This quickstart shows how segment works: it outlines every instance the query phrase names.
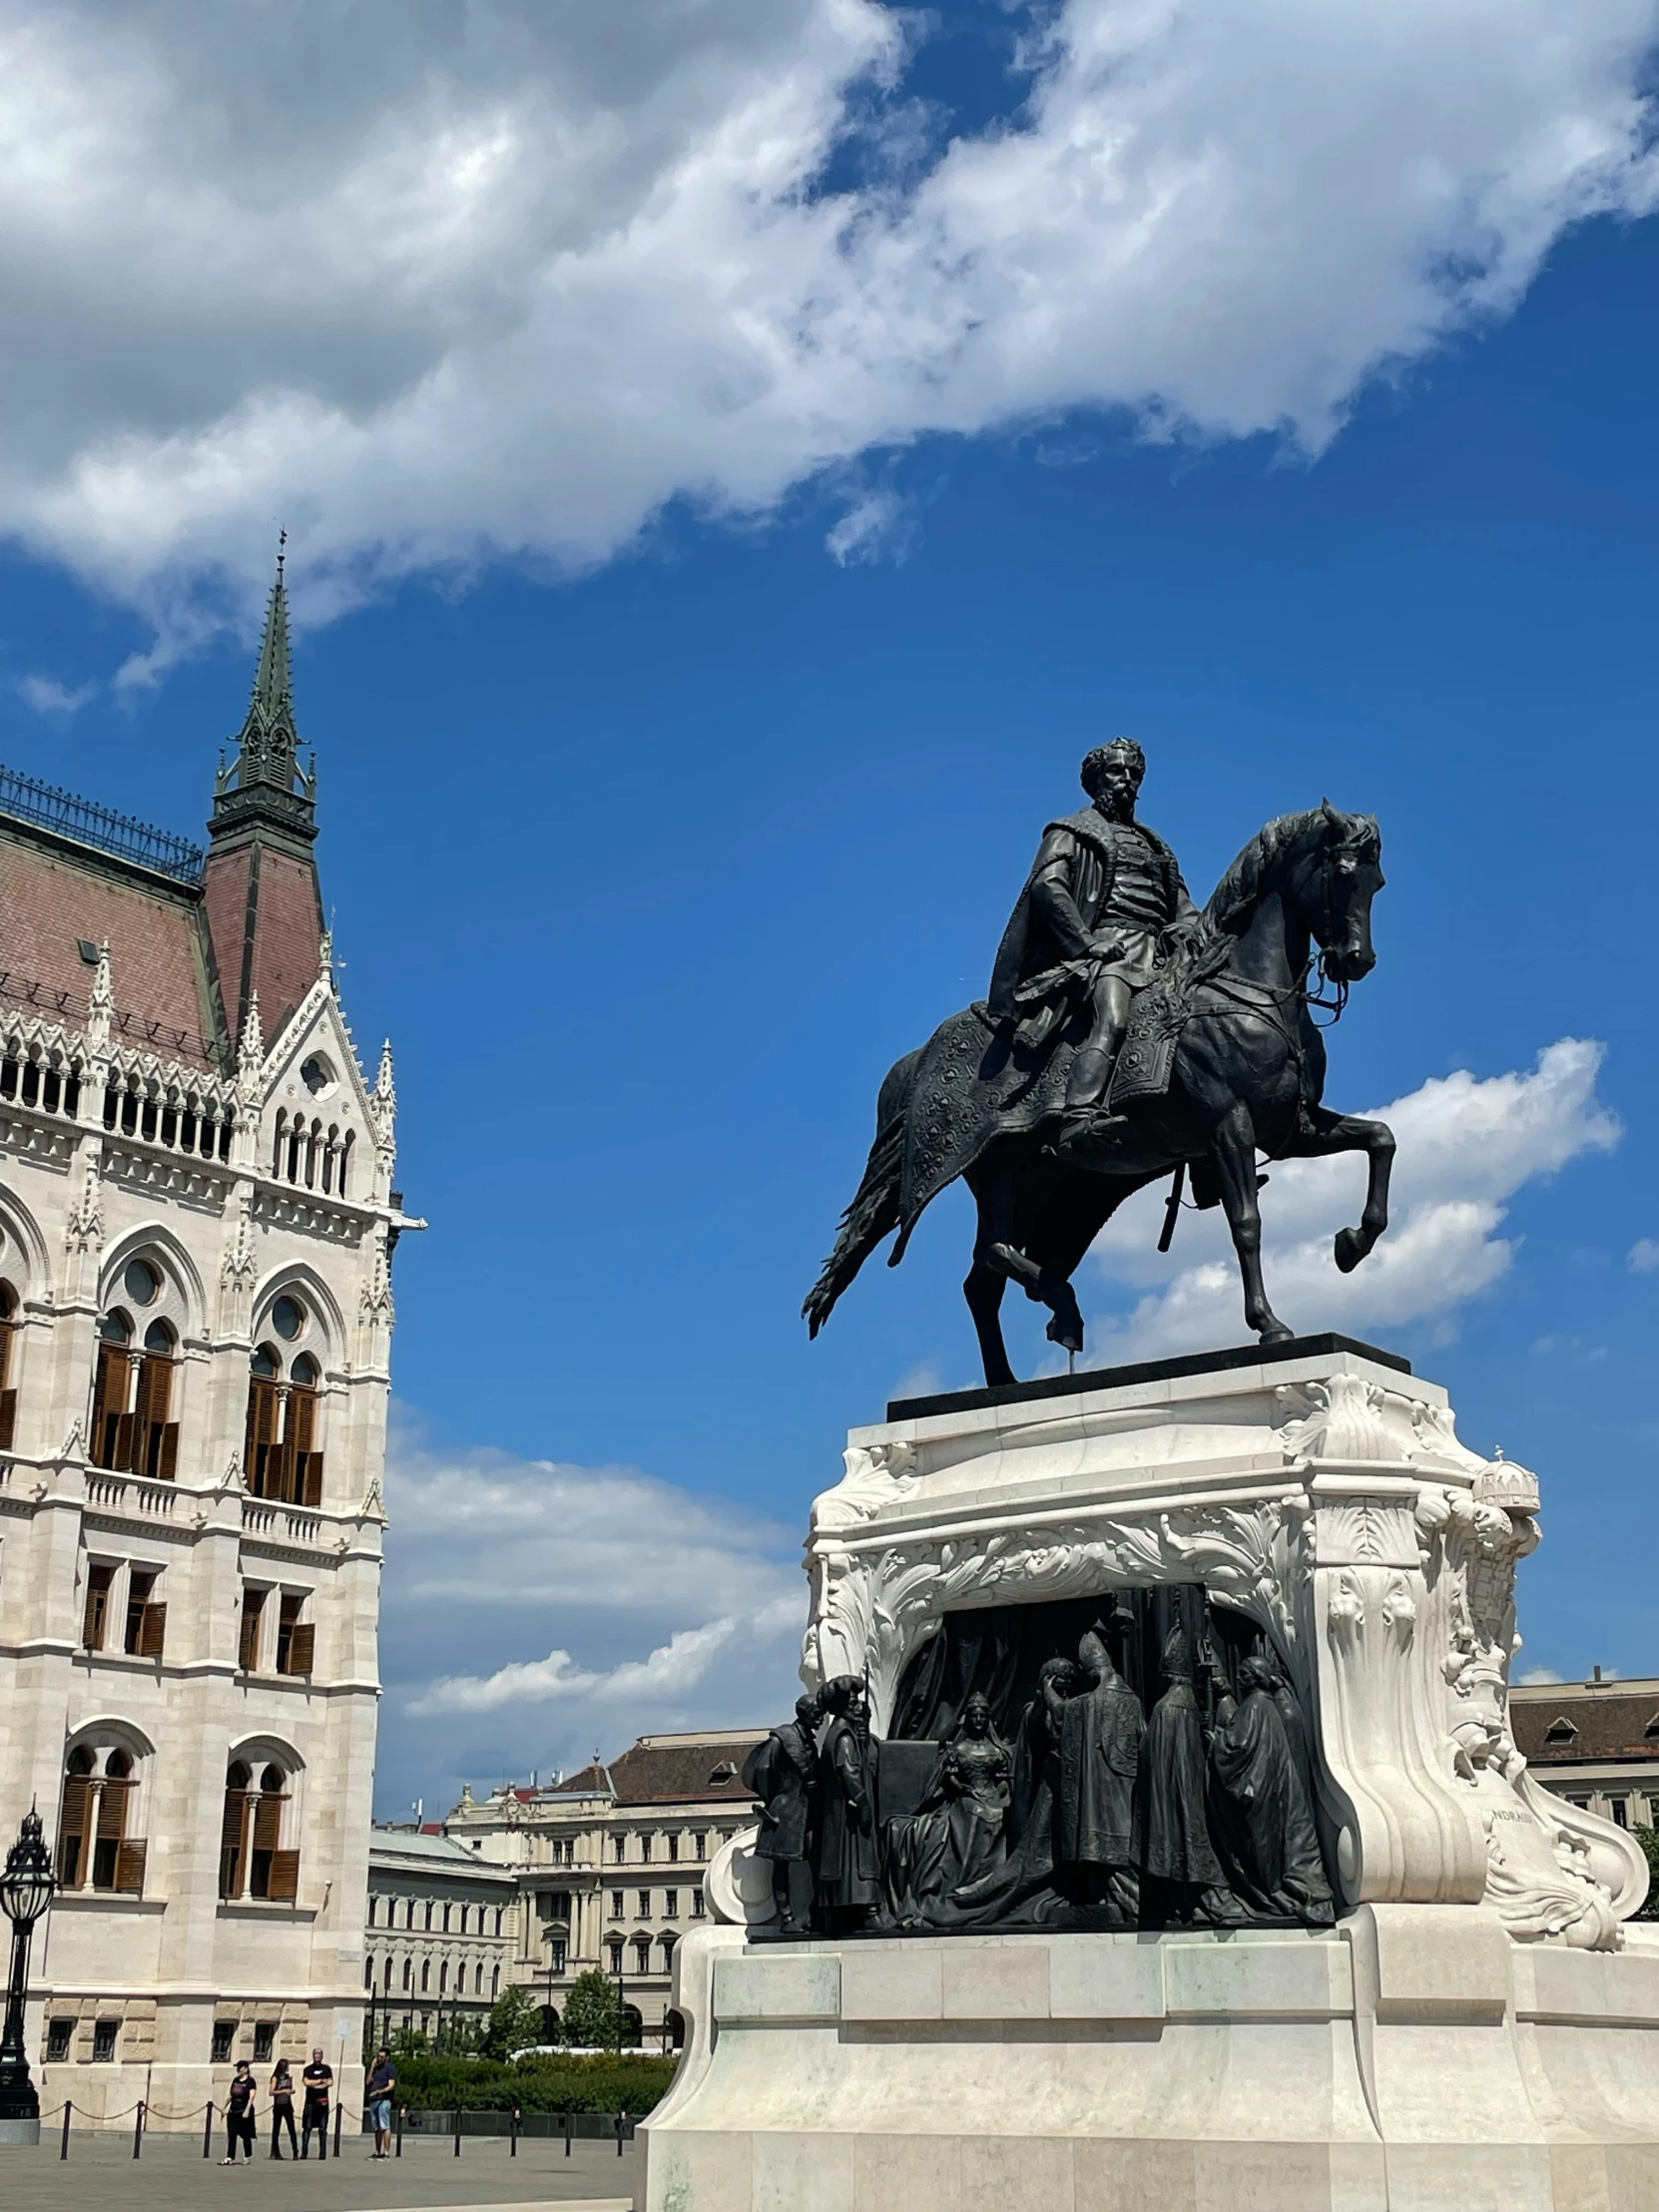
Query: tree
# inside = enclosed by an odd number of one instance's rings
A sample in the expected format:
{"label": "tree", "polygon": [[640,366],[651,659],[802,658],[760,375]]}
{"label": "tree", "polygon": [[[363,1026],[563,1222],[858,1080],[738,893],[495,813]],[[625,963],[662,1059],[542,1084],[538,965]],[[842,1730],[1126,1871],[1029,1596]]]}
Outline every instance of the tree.
{"label": "tree", "polygon": [[492,2006],[482,2040],[482,2053],[491,2059],[506,2060],[517,2051],[546,2042],[542,2008],[524,1985],[510,1984],[500,1992]]}
{"label": "tree", "polygon": [[1646,1856],[1650,1873],[1650,1886],[1647,1899],[1635,1917],[1641,1920],[1659,1920],[1659,1834],[1651,1827],[1638,1827],[1633,1831],[1634,1837]]}
{"label": "tree", "polygon": [[606,1974],[597,1967],[583,1970],[574,1983],[565,2006],[562,2024],[562,2038],[566,2044],[581,2047],[600,2047],[614,2050],[620,2048],[622,2031],[621,2011],[615,1986]]}

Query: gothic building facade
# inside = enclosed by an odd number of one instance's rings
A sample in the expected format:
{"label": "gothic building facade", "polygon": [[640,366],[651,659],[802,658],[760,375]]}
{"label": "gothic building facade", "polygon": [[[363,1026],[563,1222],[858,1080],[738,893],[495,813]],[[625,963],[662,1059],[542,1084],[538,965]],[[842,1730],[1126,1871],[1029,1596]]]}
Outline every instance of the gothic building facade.
{"label": "gothic building facade", "polygon": [[389,1050],[367,1081],[338,1001],[314,858],[314,779],[300,764],[290,692],[286,600],[278,566],[249,710],[231,766],[221,769],[206,849],[0,770],[0,1842],[34,1801],[47,1823],[61,1887],[34,1945],[28,2007],[30,2050],[50,2096],[95,2119],[149,2100],[154,2125],[191,2125],[238,2057],[302,2056],[323,2043],[353,2099],[362,2015],[393,1246],[409,1221],[393,1188],[395,1099]]}

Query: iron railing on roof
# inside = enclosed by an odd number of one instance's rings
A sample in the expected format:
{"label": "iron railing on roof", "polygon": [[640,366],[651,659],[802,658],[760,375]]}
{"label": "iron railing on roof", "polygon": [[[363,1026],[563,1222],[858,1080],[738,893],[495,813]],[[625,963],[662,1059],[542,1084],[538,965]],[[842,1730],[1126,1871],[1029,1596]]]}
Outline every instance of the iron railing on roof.
{"label": "iron railing on roof", "polygon": [[55,831],[91,847],[136,862],[181,882],[199,883],[206,858],[202,848],[183,837],[0,766],[0,812]]}

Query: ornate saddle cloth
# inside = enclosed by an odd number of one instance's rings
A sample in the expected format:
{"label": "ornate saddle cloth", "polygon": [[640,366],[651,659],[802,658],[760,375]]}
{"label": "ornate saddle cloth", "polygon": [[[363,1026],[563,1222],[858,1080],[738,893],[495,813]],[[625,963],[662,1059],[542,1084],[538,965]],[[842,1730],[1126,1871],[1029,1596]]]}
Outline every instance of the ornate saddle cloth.
{"label": "ornate saddle cloth", "polygon": [[1107,1100],[1109,1110],[1166,1095],[1170,1083],[1176,1049],[1182,1032],[1192,1014],[1195,986],[1191,978],[1167,971],[1134,996],[1124,1037],[1115,1063]]}

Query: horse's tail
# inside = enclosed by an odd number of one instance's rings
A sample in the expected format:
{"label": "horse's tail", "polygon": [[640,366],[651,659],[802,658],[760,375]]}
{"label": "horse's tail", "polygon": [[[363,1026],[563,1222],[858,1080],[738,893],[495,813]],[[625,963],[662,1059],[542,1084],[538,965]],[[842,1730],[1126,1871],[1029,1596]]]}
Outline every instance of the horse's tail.
{"label": "horse's tail", "polygon": [[840,1221],[835,1244],[802,1309],[814,1339],[872,1251],[900,1222],[899,1204],[906,1126],[915,1066],[921,1054],[917,1050],[895,1064],[882,1084],[878,1101],[876,1133],[858,1189]]}

